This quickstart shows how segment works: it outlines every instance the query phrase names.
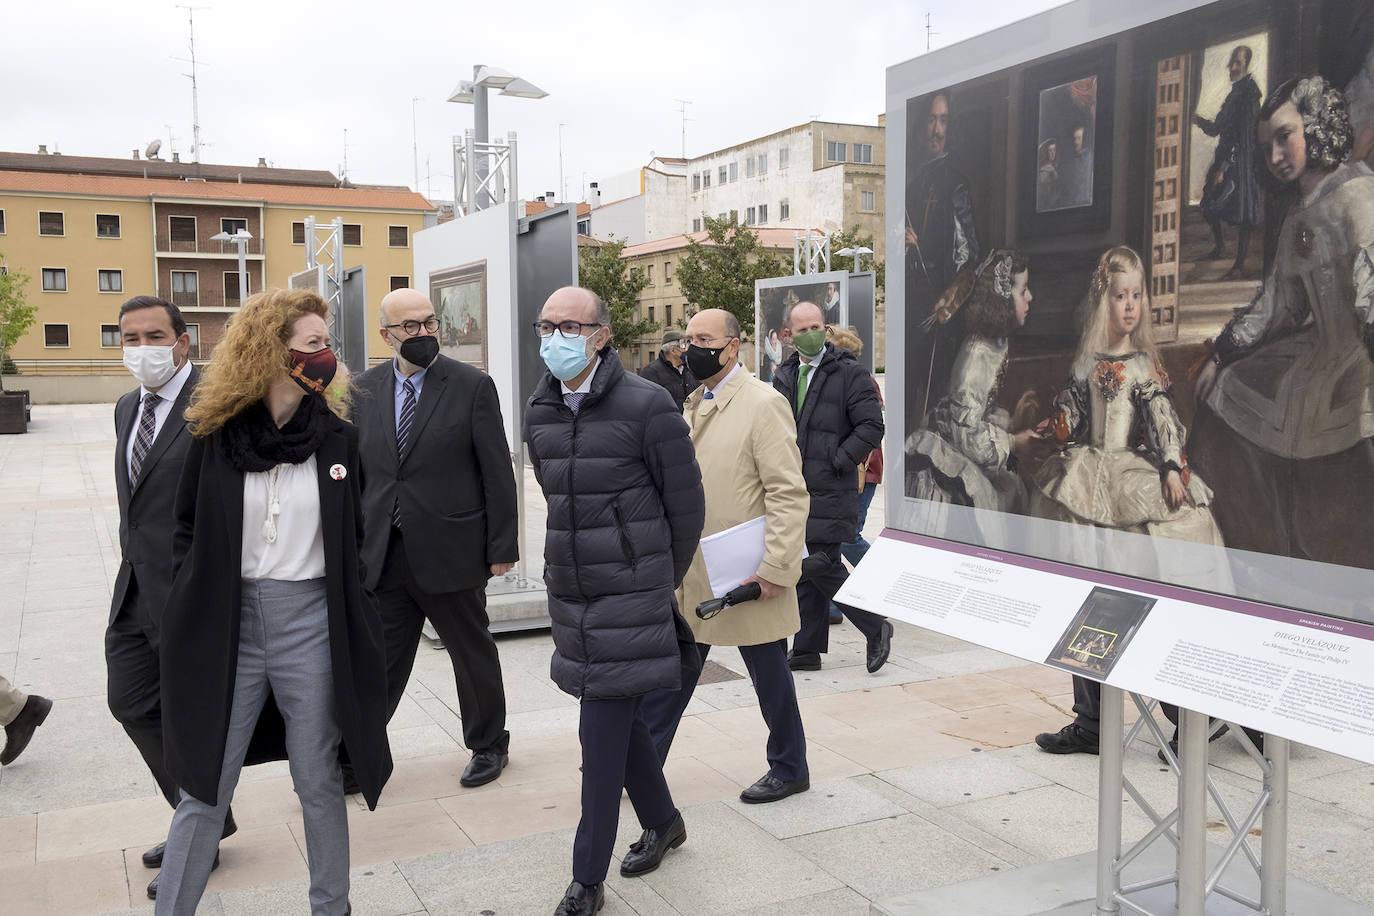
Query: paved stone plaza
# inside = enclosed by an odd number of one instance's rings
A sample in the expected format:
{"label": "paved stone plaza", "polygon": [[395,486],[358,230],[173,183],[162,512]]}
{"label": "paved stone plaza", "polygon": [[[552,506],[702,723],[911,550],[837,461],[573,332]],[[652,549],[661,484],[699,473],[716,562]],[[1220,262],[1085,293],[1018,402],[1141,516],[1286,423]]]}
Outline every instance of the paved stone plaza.
{"label": "paved stone plaza", "polygon": [[[812,791],[769,806],[742,805],[736,794],[765,771],[763,726],[738,653],[720,649],[711,657],[730,671],[696,691],[666,771],[689,830],[689,841],[644,879],[609,878],[606,916],[739,913],[795,916],[867,913],[874,902],[1088,852],[1095,847],[1096,757],[1045,755],[1031,743],[1036,733],[1065,725],[1071,700],[1067,675],[898,623],[891,660],[877,676],[864,672],[862,638],[848,625],[834,628],[825,670],[797,676],[812,771]],[[52,714],[19,761],[0,772],[0,914],[151,913],[139,853],[164,838],[170,813],[135,750],[106,708],[103,636],[118,558],[111,405],[35,406],[29,435],[0,437],[0,671],[22,688],[56,699]],[[375,813],[354,798],[350,816],[354,912],[362,916],[413,914],[548,914],[570,879],[571,835],[578,816],[577,703],[550,683],[547,631],[500,637],[510,713],[511,765],[496,783],[470,791],[457,783],[466,761],[447,653],[422,648],[405,700],[389,729],[396,770]],[[1374,908],[1374,767],[1295,745],[1291,768],[1290,875]],[[305,913],[307,879],[300,814],[284,763],[246,769],[234,803],[239,832],[223,844],[223,866],[213,874],[200,912],[211,914]],[[1174,783],[1150,744],[1139,740],[1127,754],[1127,773],[1156,805],[1167,811]],[[1255,791],[1254,768],[1229,737],[1214,745],[1212,777],[1227,798]],[[626,803],[616,848],[622,852],[640,832]],[[1148,830],[1145,817],[1128,805],[1124,820],[1128,840]],[[542,503],[531,480],[529,518],[542,521]],[[1212,816],[1212,840],[1227,842],[1220,816]],[[881,528],[881,493],[869,522],[872,534]]]}

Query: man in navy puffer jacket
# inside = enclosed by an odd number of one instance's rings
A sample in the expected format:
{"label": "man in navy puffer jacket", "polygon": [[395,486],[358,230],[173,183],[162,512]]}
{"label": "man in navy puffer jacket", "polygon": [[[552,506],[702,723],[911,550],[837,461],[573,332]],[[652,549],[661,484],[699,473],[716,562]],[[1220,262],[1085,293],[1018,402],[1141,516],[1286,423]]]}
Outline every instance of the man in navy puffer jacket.
{"label": "man in navy puffer jacket", "polygon": [[704,521],[704,494],[687,425],[664,388],[626,372],[611,345],[610,310],[594,293],[568,286],[548,298],[536,327],[547,372],[528,403],[523,435],[548,507],[544,570],[555,650],[550,672],[559,688],[581,699],[582,813],[574,844],[573,879],[555,916],[589,916],[600,909],[616,830],[621,789],[625,787],[645,832],[622,859],[621,874],[631,876],[656,869],[665,853],[685,841],[685,825],[671,798],[654,745],[638,711],[641,696],[658,688],[678,688],[681,668],[679,641],[695,641],[677,611],[674,595],[693,559]]}

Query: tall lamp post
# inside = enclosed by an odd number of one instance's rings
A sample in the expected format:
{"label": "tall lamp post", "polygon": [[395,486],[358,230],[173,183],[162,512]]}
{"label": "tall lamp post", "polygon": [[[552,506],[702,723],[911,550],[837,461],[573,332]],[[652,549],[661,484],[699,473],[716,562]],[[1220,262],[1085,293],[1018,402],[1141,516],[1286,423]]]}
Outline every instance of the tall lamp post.
{"label": "tall lamp post", "polygon": [[[489,89],[499,90],[501,95],[532,99],[544,98],[549,94],[533,84],[502,69],[483,65],[474,65],[474,79],[461,81],[447,100],[452,103],[474,104],[474,138],[479,147],[489,142],[489,121],[487,93]],[[477,171],[476,180],[480,187],[487,174],[487,158],[483,155],[477,158]],[[490,202],[485,191],[477,195],[477,209],[488,207]]]}
{"label": "tall lamp post", "polygon": [[254,237],[245,229],[241,228],[232,233],[222,231],[209,238],[214,241],[234,241],[237,247],[238,259],[239,291],[239,303],[241,304],[248,295],[248,279],[246,263],[246,256],[247,244]]}

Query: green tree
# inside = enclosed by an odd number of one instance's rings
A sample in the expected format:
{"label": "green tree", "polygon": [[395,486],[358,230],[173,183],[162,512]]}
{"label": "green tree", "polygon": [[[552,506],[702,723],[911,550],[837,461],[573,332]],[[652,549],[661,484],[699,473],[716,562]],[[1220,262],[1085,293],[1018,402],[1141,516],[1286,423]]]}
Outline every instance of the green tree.
{"label": "green tree", "polygon": [[608,305],[611,316],[612,343],[618,349],[635,345],[640,337],[658,330],[658,325],[638,315],[638,295],[649,284],[643,269],[629,267],[621,257],[627,241],[613,239],[603,244],[581,247],[579,257],[579,285],[594,292]]}
{"label": "green tree", "polygon": [[677,269],[676,278],[683,293],[695,309],[718,308],[732,312],[747,335],[754,331],[755,281],[785,275],[791,272],[791,265],[761,244],[754,231],[738,223],[737,218],[717,219],[707,216],[704,222],[709,241],[701,243],[689,238],[687,249]]}
{"label": "green tree", "polygon": [[[853,256],[838,256],[832,253],[846,248],[865,247],[876,252],[874,235],[861,233],[859,228],[856,224],[853,228],[835,233],[831,235],[831,247],[832,255],[830,265],[832,270],[855,271]],[[863,266],[874,271],[875,277],[876,304],[882,303],[885,289],[885,261],[879,260],[874,255],[865,255],[863,261]]]}
{"label": "green tree", "polygon": [[[9,351],[24,335],[36,320],[37,306],[26,304],[25,290],[30,278],[23,271],[11,270],[0,274],[0,368],[7,363]],[[0,369],[0,390],[3,390],[3,370]],[[0,262],[4,254],[0,253]]]}

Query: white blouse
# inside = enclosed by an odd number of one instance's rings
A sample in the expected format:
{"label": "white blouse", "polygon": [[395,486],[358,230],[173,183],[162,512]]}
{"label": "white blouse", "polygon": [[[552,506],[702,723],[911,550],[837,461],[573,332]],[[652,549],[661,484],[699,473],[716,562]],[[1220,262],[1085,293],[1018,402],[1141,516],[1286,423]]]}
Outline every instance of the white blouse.
{"label": "white blouse", "polygon": [[325,566],[316,457],[312,455],[300,464],[280,464],[265,472],[245,472],[244,483],[241,577],[248,579],[269,579],[299,581],[325,577]]}

